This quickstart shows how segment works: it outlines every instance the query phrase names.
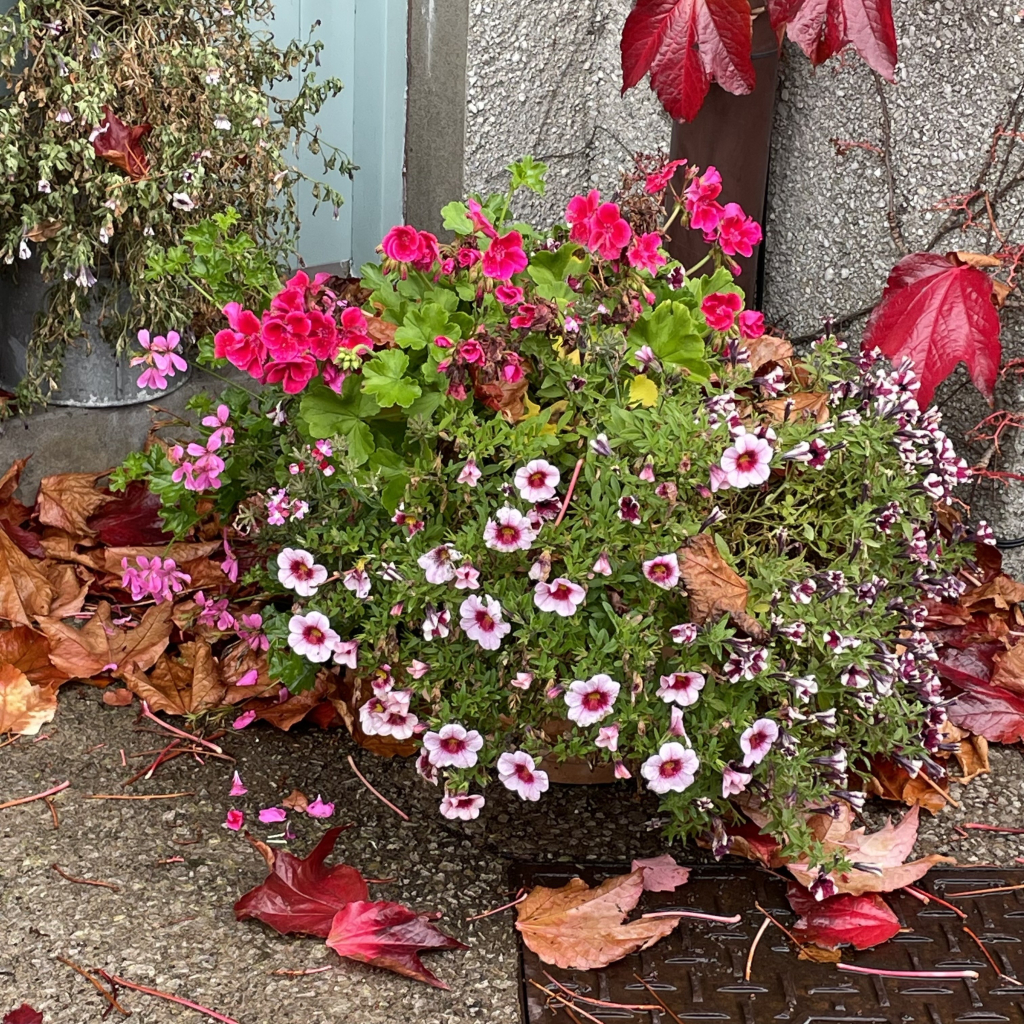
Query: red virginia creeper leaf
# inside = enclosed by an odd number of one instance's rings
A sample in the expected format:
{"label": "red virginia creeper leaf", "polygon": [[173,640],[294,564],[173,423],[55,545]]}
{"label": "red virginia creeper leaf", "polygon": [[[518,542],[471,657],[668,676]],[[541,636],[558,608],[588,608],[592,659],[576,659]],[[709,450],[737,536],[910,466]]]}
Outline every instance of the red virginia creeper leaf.
{"label": "red virginia creeper leaf", "polygon": [[[1024,739],[1024,698],[1007,689],[978,681],[959,695],[947,709],[950,720],[959,727],[993,742],[1010,744]],[[945,676],[941,664],[938,669]]]}
{"label": "red virginia creeper leaf", "polygon": [[894,364],[909,356],[922,383],[917,400],[923,409],[931,403],[937,385],[947,378],[961,361],[965,362],[978,389],[991,401],[1001,361],[1000,320],[991,299],[992,280],[981,271],[962,263],[953,253],[949,258],[927,252],[908,255],[891,271],[883,296],[868,321],[862,346],[866,352],[877,346]]}
{"label": "red virginia creeper leaf", "polygon": [[326,943],[341,956],[388,970],[442,989],[449,988],[420,962],[419,953],[428,950],[468,949],[464,944],[440,931],[425,914],[419,914],[397,903],[385,901],[376,902],[354,901],[341,908],[334,917]]}
{"label": "red virginia creeper leaf", "polygon": [[150,124],[131,126],[124,123],[108,106],[104,106],[104,117],[93,140],[94,150],[97,156],[110,162],[126,171],[132,180],[138,181],[147,176],[149,172],[148,160],[140,142],[154,127]]}
{"label": "red virginia creeper leaf", "polygon": [[876,894],[856,896],[840,895],[818,902],[802,885],[792,882],[787,885],[787,897],[792,908],[801,917],[792,930],[799,940],[828,949],[834,949],[841,945],[852,945],[858,949],[866,949],[888,941],[900,931],[900,923],[890,907]]}
{"label": "red virginia creeper leaf", "polygon": [[897,57],[897,42],[891,0],[766,0],[773,27],[778,30],[785,24],[790,39],[799,45],[816,66],[820,64],[851,44],[871,67],[890,81],[894,81],[894,69]]}
{"label": "red virginia creeper leaf", "polygon": [[23,1003],[20,1007],[9,1012],[3,1018],[3,1024],[43,1024],[44,1019],[42,1013],[36,1010],[27,1003]]}
{"label": "red virginia creeper leaf", "polygon": [[150,491],[147,485],[140,481],[131,481],[123,495],[114,498],[100,511],[88,518],[87,526],[96,532],[104,545],[114,547],[156,546],[169,544],[174,538],[163,530],[160,514],[162,505],[161,499]]}
{"label": "red virginia creeper leaf", "polygon": [[301,859],[285,851],[277,852],[273,867],[265,881],[244,895],[234,906],[237,920],[257,919],[283,934],[298,932],[325,938],[332,932],[332,921],[339,910],[348,903],[368,900],[367,883],[355,868],[340,863],[326,868],[323,862],[333,849],[343,827],[334,827],[327,832],[307,858]]}
{"label": "red virginia creeper leaf", "polygon": [[670,115],[676,120],[692,121],[700,109],[713,79],[728,91],[740,95],[750,93],[755,85],[755,73],[751,57],[752,23],[750,4],[745,0],[639,0],[625,22],[621,43],[623,92],[636,85],[649,70],[651,77],[651,86]]}

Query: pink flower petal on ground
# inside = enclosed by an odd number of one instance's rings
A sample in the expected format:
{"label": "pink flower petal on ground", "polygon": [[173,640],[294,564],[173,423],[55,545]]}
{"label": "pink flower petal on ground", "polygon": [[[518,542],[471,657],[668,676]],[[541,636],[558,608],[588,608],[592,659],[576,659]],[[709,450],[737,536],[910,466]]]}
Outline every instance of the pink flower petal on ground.
{"label": "pink flower petal on ground", "polygon": [[265,824],[278,823],[283,821],[287,818],[287,813],[283,808],[275,807],[271,807],[260,810],[259,814],[259,820]]}
{"label": "pink flower petal on ground", "polygon": [[336,805],[332,802],[324,803],[318,793],[316,800],[315,800],[307,806],[307,814],[313,817],[320,818],[326,818],[333,815]]}
{"label": "pink flower petal on ground", "polygon": [[237,730],[243,729],[252,723],[256,717],[256,712],[251,710],[245,712],[236,718],[233,723],[233,728]]}
{"label": "pink flower petal on ground", "polygon": [[244,823],[244,815],[242,811],[236,809],[232,809],[228,811],[223,827],[233,831],[239,831],[242,827]]}
{"label": "pink flower petal on ground", "polygon": [[258,678],[258,669],[249,669],[234,685],[242,687],[255,685]]}
{"label": "pink flower petal on ground", "polygon": [[233,777],[232,785],[230,791],[230,795],[235,796],[245,795],[248,791],[241,779],[239,773],[235,770]]}

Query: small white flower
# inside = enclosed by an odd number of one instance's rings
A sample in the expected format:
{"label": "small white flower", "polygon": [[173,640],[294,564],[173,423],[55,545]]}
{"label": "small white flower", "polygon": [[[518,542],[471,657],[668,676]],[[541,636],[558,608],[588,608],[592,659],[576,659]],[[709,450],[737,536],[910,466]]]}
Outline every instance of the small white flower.
{"label": "small white flower", "polygon": [[19,259],[26,260],[32,257],[32,253],[30,247],[25,239],[22,239],[19,248]]}
{"label": "small white flower", "polygon": [[172,193],[171,202],[172,206],[176,209],[184,211],[190,211],[195,208],[195,203],[186,192]]}
{"label": "small white flower", "polygon": [[607,553],[603,551],[598,557],[593,566],[591,571],[595,574],[599,574],[607,577],[611,575],[613,571]]}
{"label": "small white flower", "polygon": [[603,673],[593,676],[588,681],[576,680],[571,683],[564,697],[568,710],[567,717],[582,727],[587,727],[601,720],[611,713],[622,685]]}
{"label": "small white flower", "polygon": [[324,566],[316,564],[313,555],[305,550],[285,547],[277,557],[278,579],[284,587],[295,590],[297,595],[304,597],[312,596],[327,578],[328,572]]}
{"label": "small white flower", "polygon": [[349,668],[355,670],[357,665],[359,642],[354,640],[344,641],[339,640],[335,645],[334,654],[334,659],[335,663]]}
{"label": "small white flower", "polygon": [[450,613],[446,608],[442,607],[435,610],[428,611],[423,621],[422,628],[424,639],[428,641],[447,638],[450,631],[449,627],[451,618]]}
{"label": "small white flower", "polygon": [[49,194],[53,191],[50,182],[45,179],[41,179],[38,181],[37,188],[38,192],[44,194]]}
{"label": "small white flower", "polygon": [[357,567],[342,573],[343,586],[348,590],[354,593],[359,600],[364,600],[368,597],[371,587],[371,581],[369,575],[364,569]]}
{"label": "small white flower", "polygon": [[232,129],[232,124],[229,118],[223,114],[218,114],[215,118],[213,123],[215,129],[222,131],[228,131]]}
{"label": "small white flower", "polygon": [[485,797],[480,794],[450,794],[446,793],[440,804],[440,811],[443,816],[451,820],[459,820],[468,821],[478,818],[481,810],[485,804]]}

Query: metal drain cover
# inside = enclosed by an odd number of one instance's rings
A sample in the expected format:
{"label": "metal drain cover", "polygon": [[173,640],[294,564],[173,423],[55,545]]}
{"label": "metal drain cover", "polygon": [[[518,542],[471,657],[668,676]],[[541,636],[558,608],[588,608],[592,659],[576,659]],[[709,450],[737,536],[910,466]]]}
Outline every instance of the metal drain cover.
{"label": "metal drain cover", "polygon": [[[747,955],[763,916],[754,907],[755,901],[789,928],[796,920],[785,898],[785,880],[753,866],[703,865],[692,867],[689,882],[674,893],[646,893],[639,910],[691,909],[724,916],[742,914],[743,922],[730,926],[690,919],[653,947],[596,972],[563,970],[545,965],[528,949],[521,947],[522,1002],[525,1024],[579,1024],[587,1018],[572,1016],[528,981],[556,991],[545,971],[575,993],[611,1003],[654,1003],[636,975],[644,979],[674,1014],[578,1004],[593,1018],[613,1024],[666,1024],[708,1022],[715,1024],[913,1024],[1024,1024],[1024,988],[1001,980],[963,928],[964,923],[976,933],[1007,977],[1024,980],[1024,889],[955,902],[968,916],[966,922],[938,903],[925,904],[902,891],[884,896],[906,930],[881,947],[861,952],[843,949],[844,962],[891,970],[976,970],[979,980],[900,979],[842,974],[832,965],[799,960],[790,943],[771,925],[762,937],[755,954],[750,982],[743,980]],[[931,871],[917,887],[942,897],[944,893],[1024,883],[1024,870],[954,868]],[[628,870],[626,866],[517,865],[512,872],[512,887],[563,886],[576,874],[592,885]]]}

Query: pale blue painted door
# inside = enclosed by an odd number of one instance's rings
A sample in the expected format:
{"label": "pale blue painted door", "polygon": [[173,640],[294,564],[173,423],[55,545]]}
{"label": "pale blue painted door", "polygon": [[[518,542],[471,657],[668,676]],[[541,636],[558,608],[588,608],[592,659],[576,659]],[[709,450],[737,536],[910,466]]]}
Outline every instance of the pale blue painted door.
{"label": "pale blue painted door", "polygon": [[[270,27],[282,44],[290,38],[304,39],[315,22],[321,22],[316,34],[324,43],[318,77],[338,76],[345,84],[344,92],[327,103],[316,119],[323,140],[343,150],[360,169],[342,188],[346,199],[336,220],[330,204],[321,205],[314,215],[315,202],[308,184],[300,186],[299,210],[302,223],[299,250],[308,267],[350,262],[354,270],[374,257],[374,250],[388,229],[403,219],[408,0],[275,0],[275,18]],[[302,147],[296,157],[299,169],[313,178],[323,176],[322,160]],[[331,184],[339,185],[336,174]]]}

